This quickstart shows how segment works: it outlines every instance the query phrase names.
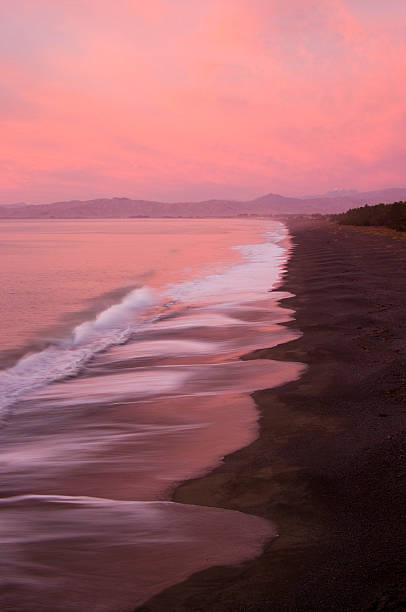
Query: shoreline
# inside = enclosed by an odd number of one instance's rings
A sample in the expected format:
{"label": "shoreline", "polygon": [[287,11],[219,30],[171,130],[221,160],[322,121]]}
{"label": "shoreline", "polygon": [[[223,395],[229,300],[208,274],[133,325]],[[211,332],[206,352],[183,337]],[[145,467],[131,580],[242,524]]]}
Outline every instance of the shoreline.
{"label": "shoreline", "polygon": [[280,537],[264,549],[262,556],[240,566],[210,568],[161,593],[137,609],[142,612],[177,611],[289,611],[406,610],[404,576],[406,564],[404,513],[405,494],[404,465],[404,435],[406,416],[406,313],[406,288],[401,275],[406,264],[406,242],[374,233],[354,232],[353,228],[317,221],[287,221],[294,247],[279,291],[293,293],[279,305],[295,311],[295,318],[285,326],[304,333],[301,338],[247,355],[243,359],[270,359],[303,362],[309,367],[299,380],[253,395],[260,413],[260,437],[252,444],[226,457],[222,465],[206,476],[182,483],[174,492],[173,502],[227,508],[267,518],[277,525]]}
{"label": "shoreline", "polygon": [[[142,311],[132,335],[125,325],[129,303],[137,308],[146,296],[136,290],[72,331],[72,342],[57,344],[35,354],[0,381],[6,426],[2,430],[3,481],[1,507],[6,561],[4,574],[12,586],[1,594],[5,608],[63,610],[85,606],[100,610],[129,610],[193,574],[216,565],[238,564],[260,555],[264,544],[278,536],[274,524],[259,517],[226,509],[173,503],[170,496],[178,484],[212,471],[226,455],[248,445],[258,437],[258,411],[251,396],[257,390],[299,378],[302,365],[266,360],[240,361],[242,353],[293,339],[296,335],[278,324],[289,319],[291,314],[277,305],[282,293],[267,290],[279,283],[287,262],[288,232],[280,223],[262,223],[243,228],[231,224],[214,232],[205,224],[183,229],[194,237],[203,232],[217,246],[206,258],[235,245],[233,258],[219,260],[199,276],[175,268],[171,273],[181,281],[167,286],[151,310]],[[74,598],[64,603],[56,599],[60,590]],[[226,243],[217,233],[227,229]],[[110,571],[115,562],[120,564],[120,572]],[[109,325],[97,327],[99,317]],[[18,401],[23,384],[28,390]]]}

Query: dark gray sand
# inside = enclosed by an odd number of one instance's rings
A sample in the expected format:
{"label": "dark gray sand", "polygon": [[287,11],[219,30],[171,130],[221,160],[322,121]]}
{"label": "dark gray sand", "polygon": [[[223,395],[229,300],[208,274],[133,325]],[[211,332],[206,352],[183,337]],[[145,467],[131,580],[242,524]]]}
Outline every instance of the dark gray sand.
{"label": "dark gray sand", "polygon": [[323,222],[289,222],[295,245],[282,288],[296,295],[281,304],[296,311],[296,320],[287,325],[302,331],[304,337],[272,349],[258,350],[245,359],[272,359],[305,362],[309,367],[300,380],[271,390],[253,394],[262,414],[260,439],[228,457],[219,468],[202,478],[184,483],[176,490],[174,499],[179,502],[229,508],[271,519],[279,528],[280,537],[269,545],[261,557],[238,567],[208,569],[165,591],[140,608],[143,612],[174,611],[178,612],[351,611],[406,610],[406,490],[405,467],[406,383],[406,241]]}

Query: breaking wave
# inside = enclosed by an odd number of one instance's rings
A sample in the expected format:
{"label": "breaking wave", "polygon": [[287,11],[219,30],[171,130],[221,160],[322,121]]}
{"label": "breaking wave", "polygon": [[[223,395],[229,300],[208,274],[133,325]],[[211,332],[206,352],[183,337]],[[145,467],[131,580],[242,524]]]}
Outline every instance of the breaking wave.
{"label": "breaking wave", "polygon": [[156,304],[157,300],[152,289],[145,287],[134,290],[127,294],[120,303],[115,304],[98,314],[94,320],[85,322],[74,328],[73,335],[73,346],[81,345],[90,341],[95,338],[100,334],[112,329],[128,324],[139,311]]}
{"label": "breaking wave", "polygon": [[52,342],[42,351],[25,355],[13,366],[0,372],[0,410],[10,405],[23,395],[58,380],[76,375],[93,356],[112,346],[124,343],[142,325],[146,323],[150,325],[159,320],[164,308],[170,308],[180,302],[192,307],[197,305],[204,308],[203,316],[210,316],[209,310],[219,305],[246,302],[260,298],[275,285],[280,273],[281,265],[285,260],[286,249],[279,244],[287,235],[287,230],[281,223],[276,230],[264,233],[265,242],[234,247],[241,253],[241,260],[236,264],[226,267],[223,271],[165,286],[159,291],[146,287],[137,288],[129,293],[118,303],[111,306],[100,313],[94,319],[78,324],[66,338]]}
{"label": "breaking wave", "polygon": [[42,351],[23,356],[15,365],[8,369],[0,372],[0,409],[4,409],[18,399],[22,395],[55,381],[77,374],[87,361],[96,354],[111,346],[125,342],[134,331],[137,324],[137,315],[158,303],[153,289],[143,287],[132,291],[124,297],[122,301],[108,308],[97,315],[95,319],[83,323],[75,327],[70,336],[59,341],[55,341]]}

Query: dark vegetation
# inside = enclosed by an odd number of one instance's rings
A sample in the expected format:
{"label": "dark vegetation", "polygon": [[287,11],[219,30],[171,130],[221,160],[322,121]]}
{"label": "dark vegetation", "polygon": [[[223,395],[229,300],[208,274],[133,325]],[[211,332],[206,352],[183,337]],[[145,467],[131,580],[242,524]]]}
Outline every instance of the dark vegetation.
{"label": "dark vegetation", "polygon": [[333,215],[332,218],[340,224],[346,225],[367,226],[382,226],[397,230],[402,232],[406,231],[406,202],[402,201],[389,204],[380,204],[371,206],[367,205],[357,208],[351,209],[344,213]]}

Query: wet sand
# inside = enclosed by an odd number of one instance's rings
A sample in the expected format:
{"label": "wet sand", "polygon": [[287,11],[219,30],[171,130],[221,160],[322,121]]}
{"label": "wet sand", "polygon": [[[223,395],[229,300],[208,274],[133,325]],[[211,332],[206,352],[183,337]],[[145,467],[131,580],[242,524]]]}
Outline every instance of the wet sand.
{"label": "wet sand", "polygon": [[207,476],[183,483],[173,495],[176,502],[226,508],[264,517],[276,523],[280,537],[267,547],[261,557],[238,566],[210,568],[159,594],[137,610],[144,612],[239,611],[351,611],[406,610],[405,456],[406,390],[406,241],[324,222],[289,222],[295,246],[281,290],[295,294],[281,305],[296,310],[296,319],[285,326],[304,332],[302,337],[276,347],[253,352],[245,359],[272,359],[306,363],[309,367],[299,380],[253,395],[261,412],[260,437],[249,446],[226,457],[223,464]]}
{"label": "wet sand", "polygon": [[294,312],[277,304],[287,294],[273,291],[286,266],[289,241],[286,228],[280,223],[264,222],[256,242],[236,247],[242,254],[237,263],[203,270],[201,274],[166,285],[153,299],[153,288],[138,287],[88,321],[78,323],[69,335],[26,357],[0,374],[2,421],[0,432],[0,460],[2,477],[0,487],[0,540],[4,549],[0,574],[0,610],[52,612],[89,609],[99,612],[125,612],[139,606],[155,595],[209,567],[240,564],[260,555],[265,545],[279,534],[272,522],[253,514],[214,507],[177,503],[171,497],[178,484],[205,475],[221,464],[223,457],[253,442],[258,436],[258,410],[251,395],[259,389],[269,389],[299,378],[306,367],[297,361],[241,360],[243,354],[293,340],[301,334],[278,324],[289,322]]}

